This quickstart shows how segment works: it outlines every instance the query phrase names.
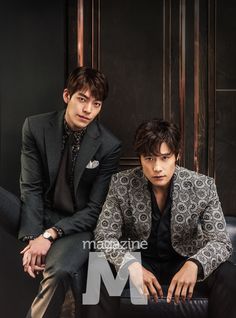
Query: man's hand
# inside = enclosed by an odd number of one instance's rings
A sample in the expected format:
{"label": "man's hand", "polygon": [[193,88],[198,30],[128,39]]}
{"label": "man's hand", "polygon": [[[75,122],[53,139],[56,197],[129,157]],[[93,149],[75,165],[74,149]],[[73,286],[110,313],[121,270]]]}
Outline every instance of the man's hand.
{"label": "man's hand", "polygon": [[[141,294],[144,294],[148,296],[148,298],[151,294],[154,298],[155,302],[157,302],[159,297],[163,298],[163,294],[162,289],[154,274],[144,268],[140,263],[136,262],[133,262],[128,268],[130,276],[131,281]],[[139,274],[142,273],[142,275]]]}
{"label": "man's hand", "polygon": [[182,267],[174,276],[170,284],[168,291],[167,298],[167,302],[170,304],[173,293],[174,293],[175,304],[176,303],[180,302],[179,301],[180,296],[184,302],[187,296],[190,300],[193,294],[193,290],[197,280],[198,267],[195,263],[191,261],[187,261]]}
{"label": "man's hand", "polygon": [[[45,267],[45,258],[50,248],[52,243],[41,235],[34,240],[30,240],[29,243],[20,253],[23,254],[23,258],[22,263],[23,263],[24,271],[28,273],[31,277],[35,278],[35,272],[43,271]],[[56,231],[52,229],[48,229],[50,230],[46,230],[51,234],[54,239],[56,239],[57,235]]]}
{"label": "man's hand", "polygon": [[35,274],[34,272],[42,271],[44,269],[45,257],[51,245],[50,241],[46,239],[41,236],[39,236],[39,237],[33,240],[29,241],[29,243],[24,250],[21,251],[21,254],[23,254],[23,258],[22,262],[24,269],[24,271],[28,273],[31,277],[35,278]]}

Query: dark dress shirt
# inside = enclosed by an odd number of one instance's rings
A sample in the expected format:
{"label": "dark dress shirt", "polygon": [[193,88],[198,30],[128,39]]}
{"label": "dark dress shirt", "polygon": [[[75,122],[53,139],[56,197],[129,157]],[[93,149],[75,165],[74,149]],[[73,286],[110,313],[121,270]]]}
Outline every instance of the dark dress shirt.
{"label": "dark dress shirt", "polygon": [[[148,244],[147,249],[141,250],[142,259],[143,258],[152,260],[156,260],[158,262],[168,262],[172,260],[176,261],[186,259],[180,255],[173,249],[171,241],[171,215],[172,199],[173,183],[173,179],[170,185],[166,203],[162,214],[158,206],[155,195],[153,191],[151,183],[148,184],[151,196],[152,214],[152,223],[151,232],[147,242]],[[197,260],[190,258],[191,261],[195,263],[198,267],[198,277],[201,277],[203,269],[201,265]]]}
{"label": "dark dress shirt", "polygon": [[74,186],[74,173],[75,165],[79,150],[81,142],[85,132],[85,129],[77,131],[72,131],[64,119],[64,131],[62,143],[62,152],[60,164],[56,181],[53,193],[53,202],[54,208],[58,211],[67,212],[73,214],[75,209]]}
{"label": "dark dress shirt", "polygon": [[173,184],[171,183],[163,212],[161,213],[156,200],[155,195],[152,188],[152,186],[149,182],[149,188],[151,196],[152,214],[152,223],[151,232],[147,242],[148,244],[148,248],[141,251],[142,257],[153,259],[157,260],[158,262],[167,261],[172,260],[170,259],[181,257],[175,251],[172,246],[171,241],[171,233],[170,222],[171,216],[172,196],[172,192]]}

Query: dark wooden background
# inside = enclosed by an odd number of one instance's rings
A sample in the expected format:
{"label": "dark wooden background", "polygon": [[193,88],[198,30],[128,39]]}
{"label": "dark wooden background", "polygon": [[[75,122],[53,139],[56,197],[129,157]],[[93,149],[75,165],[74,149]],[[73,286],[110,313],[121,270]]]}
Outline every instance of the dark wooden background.
{"label": "dark wooden background", "polygon": [[[220,197],[225,215],[236,215],[236,167],[235,163],[236,153],[236,58],[236,2],[232,0],[56,0],[45,1],[16,0],[6,1],[2,0],[0,6],[0,185],[18,195],[19,189],[21,127],[25,117],[34,114],[63,108],[62,92],[67,75],[77,64],[92,66],[100,69],[107,74],[110,84],[110,94],[105,104],[100,120],[114,132],[123,142],[121,169],[136,165],[137,161],[132,150],[132,142],[135,129],[142,120],[155,117],[163,117],[179,124],[183,138],[181,164],[189,168],[215,177]],[[26,278],[21,269],[19,253],[20,244],[1,231],[0,236],[1,263],[0,268],[0,305],[2,317],[14,318],[23,317],[35,294],[38,283]]]}

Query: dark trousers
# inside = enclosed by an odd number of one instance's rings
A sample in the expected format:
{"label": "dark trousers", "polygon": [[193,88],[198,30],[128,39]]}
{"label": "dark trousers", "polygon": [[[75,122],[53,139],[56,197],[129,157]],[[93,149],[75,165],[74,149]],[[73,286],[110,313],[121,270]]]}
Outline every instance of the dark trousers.
{"label": "dark trousers", "polygon": [[[194,289],[193,297],[197,294],[203,295],[208,297],[208,318],[236,318],[236,303],[235,299],[236,291],[236,266],[227,261],[227,262],[221,264],[208,278],[201,282],[197,282]],[[109,296],[104,284],[102,282],[100,293],[100,301],[98,305],[89,305],[85,306],[85,314],[86,318],[108,318],[110,317],[117,318],[121,317],[119,313],[120,305],[120,297],[113,296]],[[185,261],[182,257],[168,262],[157,263],[157,261],[150,259],[142,259],[143,266],[154,274],[161,285],[169,286],[172,279],[175,274],[182,266]],[[126,317],[123,312],[122,318],[131,318],[130,310]],[[106,273],[103,273],[102,267],[99,271],[106,276]],[[168,290],[163,290],[165,297]],[[143,317],[146,318],[148,311],[146,311]],[[97,265],[99,267],[99,259]]]}
{"label": "dark trousers", "polygon": [[[65,295],[69,287],[71,287],[75,298],[76,311],[80,317],[79,312],[80,308],[82,293],[85,284],[86,272],[86,265],[89,252],[90,251],[83,246],[83,241],[90,241],[92,237],[92,234],[88,232],[85,232],[63,237],[53,243],[46,257],[45,269],[43,272],[43,278],[40,284],[39,292],[34,300],[30,309],[27,315],[27,318],[55,318],[60,317],[61,308],[65,298]],[[17,238],[17,234],[20,220],[20,210],[21,206],[20,201],[17,197],[0,187],[0,224],[4,229],[4,230]],[[47,228],[51,226],[49,221],[47,221]]]}

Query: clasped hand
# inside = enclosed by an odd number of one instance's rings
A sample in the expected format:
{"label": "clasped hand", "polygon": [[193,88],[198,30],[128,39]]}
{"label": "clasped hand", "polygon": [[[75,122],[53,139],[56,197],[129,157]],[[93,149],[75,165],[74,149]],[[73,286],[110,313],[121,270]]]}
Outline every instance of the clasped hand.
{"label": "clasped hand", "polygon": [[[187,296],[190,300],[193,294],[193,290],[197,280],[197,276],[198,268],[196,264],[191,261],[187,261],[182,267],[174,276],[171,281],[170,285],[168,289],[167,298],[167,302],[170,303],[173,295],[175,303],[179,303],[180,298],[185,302]],[[148,297],[153,296],[155,302],[157,302],[159,297],[163,299],[163,292],[161,286],[158,281],[156,277],[149,271],[145,269],[142,265],[137,262],[133,262],[128,268],[130,276],[131,281],[141,294],[147,295]],[[140,270],[142,270],[142,276],[140,276]]]}
{"label": "clasped hand", "polygon": [[45,239],[41,236],[40,236],[33,240],[30,240],[28,244],[20,253],[23,254],[22,265],[23,263],[24,271],[27,272],[31,277],[35,278],[35,272],[36,274],[39,272],[44,270],[45,266],[45,258],[51,246],[51,242],[49,240]]}

